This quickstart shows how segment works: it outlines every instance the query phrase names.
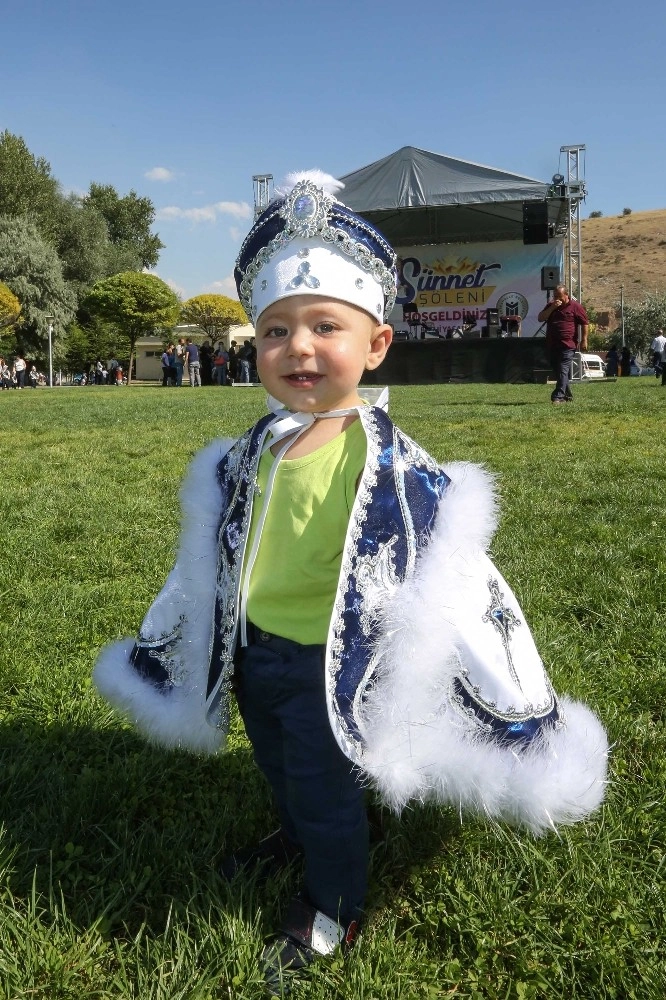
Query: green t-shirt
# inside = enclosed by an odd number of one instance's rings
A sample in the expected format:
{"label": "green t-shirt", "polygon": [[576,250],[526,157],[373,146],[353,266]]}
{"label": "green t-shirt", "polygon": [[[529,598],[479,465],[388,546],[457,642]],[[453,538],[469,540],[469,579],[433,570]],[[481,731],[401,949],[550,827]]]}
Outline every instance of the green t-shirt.
{"label": "green t-shirt", "polygon": [[[366,440],[361,421],[357,419],[347,429],[325,445],[303,458],[283,459],[278,466],[259,548],[252,570],[247,601],[247,618],[260,629],[303,644],[322,644],[326,642],[350,514],[355,499],[357,482],[365,464]],[[274,459],[269,449],[261,458],[257,478],[261,494],[256,495],[246,553],[250,553],[262,511],[268,478]]]}

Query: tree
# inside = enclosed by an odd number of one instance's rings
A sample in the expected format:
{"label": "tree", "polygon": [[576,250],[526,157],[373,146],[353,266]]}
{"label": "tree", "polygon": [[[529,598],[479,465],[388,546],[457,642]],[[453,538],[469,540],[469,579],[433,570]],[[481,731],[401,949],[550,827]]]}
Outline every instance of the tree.
{"label": "tree", "polygon": [[110,244],[105,220],[95,207],[74,194],[61,200],[58,210],[57,250],[62,263],[64,279],[72,285],[78,299],[82,299],[94,283],[109,275],[108,266]]}
{"label": "tree", "polygon": [[603,215],[602,211],[598,210],[597,210],[590,212],[589,218],[601,218]]}
{"label": "tree", "polygon": [[182,305],[181,320],[186,323],[194,324],[203,329],[210,339],[214,341],[226,334],[232,325],[241,325],[247,322],[246,315],[241,303],[226,296],[215,294],[206,294],[192,297]]}
{"label": "tree", "polygon": [[5,130],[0,135],[0,216],[27,217],[33,221],[41,234],[47,241],[54,242],[57,230],[58,207],[61,197],[58,182],[52,177],[49,163],[43,158],[35,158],[30,152],[23,139]]}
{"label": "tree", "polygon": [[63,333],[66,326],[72,319],[76,308],[75,296],[64,280],[61,263],[56,252],[42,237],[33,223],[24,218],[0,217],[0,278],[20,301],[22,308],[21,316],[16,326],[17,340],[21,349],[32,353],[42,349],[47,336],[48,326],[47,316],[54,317],[54,329],[57,337]]}
{"label": "tree", "polygon": [[91,314],[116,324],[128,338],[130,351],[128,381],[130,381],[136,341],[140,336],[151,335],[158,329],[172,327],[177,321],[180,310],[180,303],[174,292],[158,276],[132,271],[127,271],[97,282],[87,297],[84,304]]}
{"label": "tree", "polygon": [[13,325],[18,320],[21,310],[20,302],[11,290],[4,283],[0,282],[0,329]]}
{"label": "tree", "polygon": [[[666,294],[648,295],[642,303],[624,303],[624,320],[625,340],[633,353],[647,357],[650,345],[658,329],[666,329]],[[620,304],[616,308],[616,316],[621,319]]]}
{"label": "tree", "polygon": [[130,345],[129,338],[121,328],[97,315],[93,316],[83,309],[86,314],[85,324],[77,322],[70,324],[63,339],[62,348],[57,355],[66,371],[73,372],[85,370],[98,358],[106,360],[115,358],[122,362],[124,370],[129,372]]}
{"label": "tree", "polygon": [[91,183],[89,192],[84,199],[85,204],[95,209],[105,219],[112,251],[109,257],[109,273],[116,273],[114,264],[119,265],[123,270],[149,268],[157,264],[160,251],[164,246],[158,235],[152,234],[150,228],[155,218],[155,210],[151,200],[146,197],[139,197],[133,189],[125,197],[120,197],[113,186]]}

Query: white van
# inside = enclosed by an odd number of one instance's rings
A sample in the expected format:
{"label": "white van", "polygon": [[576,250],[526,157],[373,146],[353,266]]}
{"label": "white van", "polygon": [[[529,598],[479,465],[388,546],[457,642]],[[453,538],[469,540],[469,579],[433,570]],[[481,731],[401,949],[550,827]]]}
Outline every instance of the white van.
{"label": "white van", "polygon": [[573,378],[576,380],[585,380],[606,377],[606,364],[599,355],[586,353],[580,353],[576,352],[573,358]]}

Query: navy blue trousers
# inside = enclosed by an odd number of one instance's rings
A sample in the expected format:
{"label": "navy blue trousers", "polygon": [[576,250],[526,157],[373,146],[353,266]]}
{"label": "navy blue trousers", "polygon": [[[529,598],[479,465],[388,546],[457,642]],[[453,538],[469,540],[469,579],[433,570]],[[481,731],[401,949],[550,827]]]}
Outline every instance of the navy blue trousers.
{"label": "navy blue trousers", "polygon": [[564,400],[573,398],[570,387],[571,368],[575,350],[566,348],[554,348],[551,352],[551,363],[556,379],[556,386],[551,395],[551,400]]}
{"label": "navy blue trousers", "polygon": [[257,764],[270,784],[284,833],[303,849],[305,860],[305,889],[312,905],[345,925],[360,918],[367,889],[369,845],[365,795],[356,770],[339,748],[331,730],[326,707],[324,673],[324,646],[306,646],[250,628],[251,644],[239,651],[235,660],[239,707]]}

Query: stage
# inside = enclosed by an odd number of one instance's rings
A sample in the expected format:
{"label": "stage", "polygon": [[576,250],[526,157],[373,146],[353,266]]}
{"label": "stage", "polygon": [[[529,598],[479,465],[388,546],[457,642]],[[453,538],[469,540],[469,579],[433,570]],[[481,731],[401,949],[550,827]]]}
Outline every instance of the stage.
{"label": "stage", "polygon": [[365,373],[362,383],[369,385],[385,384],[478,383],[545,383],[550,372],[550,367],[544,338],[476,338],[470,339],[452,339],[408,341],[394,340],[382,365],[375,371]]}

